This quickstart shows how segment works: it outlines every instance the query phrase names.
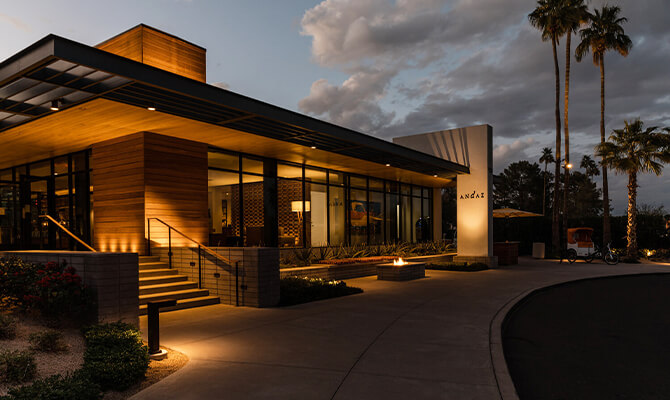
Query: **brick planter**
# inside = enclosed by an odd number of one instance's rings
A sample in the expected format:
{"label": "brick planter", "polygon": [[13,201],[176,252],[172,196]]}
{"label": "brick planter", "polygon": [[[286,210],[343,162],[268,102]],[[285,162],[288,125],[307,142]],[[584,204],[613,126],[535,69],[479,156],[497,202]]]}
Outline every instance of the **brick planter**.
{"label": "brick planter", "polygon": [[426,277],[425,276],[425,263],[412,262],[405,265],[399,266],[395,266],[391,263],[377,265],[377,280],[402,281],[412,280]]}

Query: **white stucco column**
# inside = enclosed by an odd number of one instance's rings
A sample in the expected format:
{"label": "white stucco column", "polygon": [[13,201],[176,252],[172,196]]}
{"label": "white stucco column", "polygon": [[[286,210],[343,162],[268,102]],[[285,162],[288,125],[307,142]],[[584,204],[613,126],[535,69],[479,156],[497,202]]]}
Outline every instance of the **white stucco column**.
{"label": "white stucco column", "polygon": [[[492,267],[497,267],[497,258],[493,256],[492,183],[493,179],[492,150],[492,127],[488,125],[479,125],[408,136],[392,139],[396,143],[469,167],[470,173],[457,175],[457,255],[453,260],[457,262],[482,262]],[[433,201],[438,201],[436,195]]]}

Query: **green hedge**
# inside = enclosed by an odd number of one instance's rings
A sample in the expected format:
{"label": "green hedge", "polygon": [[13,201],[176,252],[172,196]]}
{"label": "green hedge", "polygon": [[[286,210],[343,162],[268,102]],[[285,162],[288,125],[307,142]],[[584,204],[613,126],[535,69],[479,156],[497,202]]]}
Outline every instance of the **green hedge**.
{"label": "green hedge", "polygon": [[0,397],[0,400],[98,400],[102,398],[103,394],[99,385],[91,381],[86,374],[80,371],[66,376],[54,375],[43,379],[37,380],[31,384],[26,386],[11,389],[7,396]]}
{"label": "green hedge", "polygon": [[301,277],[292,277],[281,278],[280,285],[280,306],[286,306],[337,297],[364,292],[361,288],[347,286],[346,282],[340,281],[327,281],[319,278]]}
{"label": "green hedge", "polygon": [[123,390],[144,379],[150,361],[147,347],[143,345],[140,332],[132,326],[121,322],[106,324],[96,325],[84,330],[84,335],[86,343],[83,371],[104,390]]}

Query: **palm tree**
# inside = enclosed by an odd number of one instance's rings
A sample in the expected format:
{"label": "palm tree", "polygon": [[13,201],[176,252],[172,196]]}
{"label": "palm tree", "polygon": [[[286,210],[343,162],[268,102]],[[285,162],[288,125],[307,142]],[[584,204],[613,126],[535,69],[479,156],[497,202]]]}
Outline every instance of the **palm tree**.
{"label": "palm tree", "polygon": [[545,215],[546,211],[546,197],[547,175],[547,168],[549,163],[554,163],[555,160],[552,154],[552,149],[547,147],[542,149],[542,154],[539,160],[540,163],[544,163],[545,167],[544,168],[544,172],[543,179],[544,177],[543,194],[543,199],[542,214]]}
{"label": "palm tree", "polygon": [[[563,20],[562,25],[566,28],[565,79],[564,102],[564,119],[563,124],[564,130],[565,152],[565,164],[567,167],[570,163],[569,142],[569,90],[570,80],[571,48],[571,39],[572,33],[577,33],[579,28],[588,20],[590,15],[588,9],[583,0],[564,0],[562,3],[562,8],[561,16]],[[565,167],[564,176],[563,205],[563,230],[567,229],[568,223],[568,194],[570,169]]]}
{"label": "palm tree", "polygon": [[[609,50],[614,50],[623,56],[627,56],[632,46],[631,40],[624,32],[622,25],[628,19],[619,16],[621,9],[617,6],[606,6],[600,10],[596,9],[591,17],[589,26],[580,31],[581,42],[576,49],[576,60],[580,62],[585,55],[591,52],[593,57],[593,63],[600,68],[601,98],[601,119],[600,124],[601,144],[605,143],[605,122],[604,118],[605,106],[605,53]],[[611,237],[610,230],[610,209],[608,189],[607,168],[603,163],[602,170],[603,200],[603,243],[608,243]]]}
{"label": "palm tree", "polygon": [[631,123],[626,120],[624,129],[613,130],[607,142],[599,144],[596,148],[597,153],[602,159],[603,165],[614,169],[618,172],[628,174],[627,245],[627,258],[632,259],[637,259],[637,239],[636,235],[637,225],[636,221],[637,217],[636,201],[638,184],[637,179],[638,173],[652,172],[658,176],[662,172],[663,164],[670,162],[670,130],[666,129],[666,133],[657,132],[657,127],[649,127],[643,131],[643,122],[638,119]]}
{"label": "palm tree", "polygon": [[[536,9],[528,15],[531,25],[542,31],[542,40],[545,41],[551,40],[552,45],[555,75],[555,108],[556,130],[556,160],[561,160],[561,126],[559,105],[560,95],[560,82],[559,69],[557,55],[557,47],[560,37],[564,35],[567,29],[565,25],[564,10],[563,4],[564,0],[538,0]],[[558,252],[560,245],[559,218],[559,213],[558,200],[560,180],[560,162],[555,162],[555,183],[553,197],[552,228],[552,245],[554,252]]]}
{"label": "palm tree", "polygon": [[583,155],[580,165],[580,168],[583,168],[585,170],[585,174],[590,180],[594,176],[601,175],[597,164],[589,155]]}

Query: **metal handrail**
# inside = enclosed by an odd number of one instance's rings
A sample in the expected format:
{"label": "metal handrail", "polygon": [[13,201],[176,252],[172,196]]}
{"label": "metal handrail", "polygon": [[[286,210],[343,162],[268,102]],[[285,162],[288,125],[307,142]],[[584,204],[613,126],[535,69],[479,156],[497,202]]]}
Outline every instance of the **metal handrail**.
{"label": "metal handrail", "polygon": [[[168,229],[168,256],[169,268],[172,269],[172,245],[171,232],[174,231],[186,239],[197,245],[198,249],[198,288],[202,289],[202,275],[201,250],[202,250],[231,267],[235,266],[235,278],[236,288],[235,292],[236,298],[236,306],[239,306],[239,280],[238,276],[239,270],[239,261],[233,261],[219,254],[209,247],[192,238],[160,219],[161,218],[152,217],[147,219],[147,255],[151,255],[151,220],[155,220],[165,225]],[[218,264],[214,263],[217,267],[221,267]]]}
{"label": "metal handrail", "polygon": [[97,250],[93,248],[66,228],[60,223],[52,217],[49,215],[44,214],[46,215],[41,215],[38,217],[43,218],[44,218],[52,222],[58,227],[65,232],[70,236],[77,241],[82,245],[88,249],[93,252],[97,252]]}

